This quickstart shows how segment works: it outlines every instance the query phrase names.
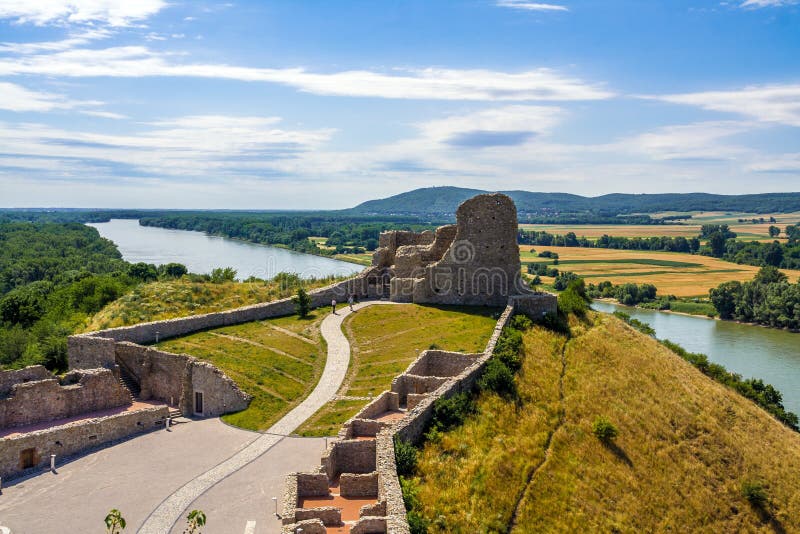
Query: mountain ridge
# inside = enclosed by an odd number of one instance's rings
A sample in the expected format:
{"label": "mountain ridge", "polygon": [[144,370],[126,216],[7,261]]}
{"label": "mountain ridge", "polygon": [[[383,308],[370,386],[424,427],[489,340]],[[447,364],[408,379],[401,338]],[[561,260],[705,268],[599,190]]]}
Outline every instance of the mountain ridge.
{"label": "mountain ridge", "polygon": [[[724,195],[708,193],[685,193],[639,194],[614,193],[591,197],[567,193],[550,193],[519,190],[499,191],[510,196],[515,202],[520,215],[541,215],[589,214],[605,216],[614,216],[667,211],[728,211],[758,213],[786,213],[800,210],[800,192],[747,194],[743,195]],[[416,189],[381,199],[367,201],[345,211],[353,213],[378,215],[453,216],[458,205],[473,196],[491,191],[450,186],[442,186]]]}

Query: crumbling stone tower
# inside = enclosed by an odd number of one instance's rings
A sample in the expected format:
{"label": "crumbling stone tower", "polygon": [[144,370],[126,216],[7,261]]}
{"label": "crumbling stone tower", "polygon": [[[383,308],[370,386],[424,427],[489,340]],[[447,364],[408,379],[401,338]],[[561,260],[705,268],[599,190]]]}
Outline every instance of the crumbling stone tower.
{"label": "crumbling stone tower", "polygon": [[462,203],[456,211],[456,225],[441,226],[434,232],[417,233],[392,231],[381,233],[379,247],[373,258],[373,270],[389,281],[389,298],[394,301],[404,302],[469,305],[505,306],[510,296],[531,293],[521,279],[519,249],[517,242],[517,212],[513,201],[506,195],[496,193],[479,195]]}

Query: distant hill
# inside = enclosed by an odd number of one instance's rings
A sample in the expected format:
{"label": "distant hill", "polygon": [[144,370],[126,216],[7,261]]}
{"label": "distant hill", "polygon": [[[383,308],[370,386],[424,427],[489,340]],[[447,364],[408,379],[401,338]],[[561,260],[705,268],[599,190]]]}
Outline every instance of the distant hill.
{"label": "distant hill", "polygon": [[[611,194],[595,197],[586,197],[572,194],[519,191],[501,191],[513,199],[521,216],[559,216],[567,214],[591,214],[599,216],[614,216],[638,213],[651,213],[665,211],[723,211],[761,213],[786,213],[800,210],[800,193],[773,193],[742,195],[720,195],[703,193],[651,194]],[[383,199],[367,201],[347,211],[367,215],[405,215],[452,218],[458,205],[465,200],[486,191],[448,186],[418,189]]]}

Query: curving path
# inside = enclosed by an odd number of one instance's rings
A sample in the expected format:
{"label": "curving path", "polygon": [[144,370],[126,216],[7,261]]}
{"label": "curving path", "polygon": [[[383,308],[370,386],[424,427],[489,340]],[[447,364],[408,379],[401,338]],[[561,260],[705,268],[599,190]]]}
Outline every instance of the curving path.
{"label": "curving path", "polygon": [[[321,334],[327,344],[327,360],[321,377],[315,388],[308,397],[260,436],[248,444],[239,451],[214,467],[190,481],[163,500],[145,520],[138,532],[142,534],[163,534],[170,531],[175,523],[183,518],[184,513],[193,502],[221,481],[240,470],[263,455],[301,425],[327,402],[334,398],[346,375],[350,357],[350,344],[341,329],[342,322],[351,312],[345,303],[339,307],[336,314],[331,314],[321,322]],[[366,301],[355,305],[355,310],[376,304],[394,304],[387,301]]]}

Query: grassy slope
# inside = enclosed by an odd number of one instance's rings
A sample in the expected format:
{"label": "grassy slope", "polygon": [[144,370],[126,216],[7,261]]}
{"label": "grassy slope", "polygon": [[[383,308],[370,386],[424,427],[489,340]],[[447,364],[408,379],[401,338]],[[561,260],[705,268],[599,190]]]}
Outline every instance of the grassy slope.
{"label": "grassy slope", "polygon": [[479,352],[483,350],[494,327],[498,310],[490,308],[470,307],[438,307],[404,304],[388,306],[371,306],[346,318],[345,329],[351,343],[352,355],[347,380],[338,393],[342,396],[359,398],[351,400],[341,399],[329,403],[310,419],[300,430],[304,435],[331,435],[336,433],[342,424],[368,402],[368,396],[374,396],[389,388],[393,378],[404,371],[410,362],[418,356],[419,352],[435,345],[443,349],[467,352]]}
{"label": "grassy slope", "polygon": [[[223,416],[223,420],[233,425],[252,430],[265,430],[309,394],[318,381],[325,361],[326,348],[319,331],[320,322],[327,315],[328,309],[320,309],[305,319],[292,316],[220,328],[168,340],[158,344],[159,348],[172,352],[189,354],[208,361],[219,367],[243,389],[254,397],[249,407],[243,411]],[[287,330],[297,335],[293,337]]]}
{"label": "grassy slope", "polygon": [[[479,399],[480,412],[460,428],[425,446],[419,467],[424,476],[420,496],[433,532],[505,531],[516,509],[515,532],[701,531],[705,532],[770,531],[775,527],[798,532],[796,518],[800,516],[800,492],[796,491],[800,472],[800,437],[744,398],[705,377],[674,354],[610,316],[594,315],[597,324],[577,328],[564,353],[563,399],[559,393],[564,337],[537,328],[525,335],[527,357],[520,380],[523,403],[519,408],[486,394]],[[740,488],[744,480],[757,480],[767,485],[769,519],[743,499]],[[601,414],[609,418],[621,431],[614,447],[604,447],[591,432],[592,421]]]}
{"label": "grassy slope", "polygon": [[[198,314],[215,312],[238,307],[285,298],[296,293],[296,288],[281,287],[276,282],[228,282],[219,284],[194,282],[184,279],[156,282],[142,285],[106,306],[89,321],[84,331],[88,331]],[[306,281],[306,288],[321,287],[330,284],[327,280]]]}

